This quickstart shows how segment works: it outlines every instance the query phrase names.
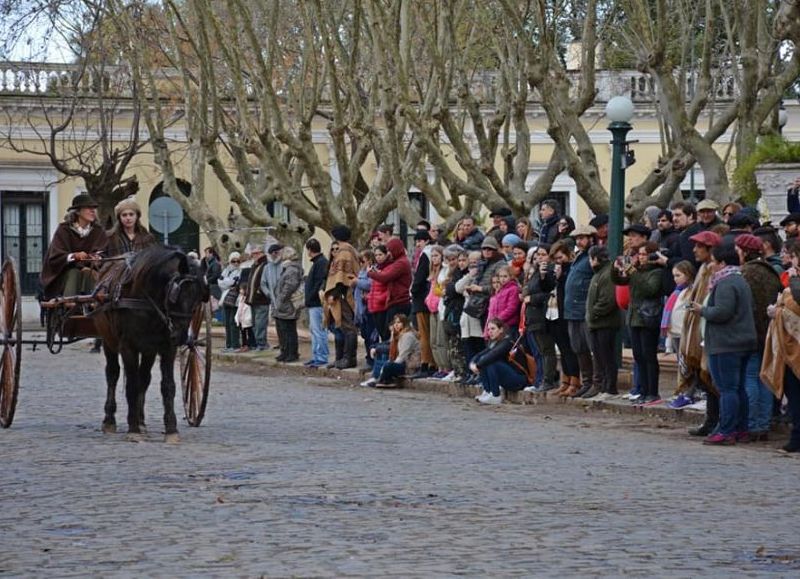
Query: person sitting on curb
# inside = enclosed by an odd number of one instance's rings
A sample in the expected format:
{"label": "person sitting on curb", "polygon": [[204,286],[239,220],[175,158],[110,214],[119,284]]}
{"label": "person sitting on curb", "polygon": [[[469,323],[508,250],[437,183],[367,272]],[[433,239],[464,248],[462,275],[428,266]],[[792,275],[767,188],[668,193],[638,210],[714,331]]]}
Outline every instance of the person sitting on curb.
{"label": "person sitting on curb", "polygon": [[[493,405],[502,404],[501,388],[507,391],[518,391],[524,389],[527,385],[528,380],[523,371],[510,363],[508,359],[514,343],[506,325],[498,318],[492,318],[487,322],[488,342],[487,348],[477,354],[473,359],[469,366],[473,373],[479,374],[485,392],[475,398],[479,403]],[[520,368],[524,368],[526,363],[522,349],[518,348]]]}
{"label": "person sitting on curb", "polygon": [[[368,387],[398,387],[397,381],[402,375],[414,372],[421,365],[421,348],[419,340],[406,315],[398,314],[392,318],[391,329],[391,339],[389,347],[389,361],[382,366],[375,364],[372,377],[360,385]],[[373,358],[377,358],[377,351],[374,347],[371,353]]]}

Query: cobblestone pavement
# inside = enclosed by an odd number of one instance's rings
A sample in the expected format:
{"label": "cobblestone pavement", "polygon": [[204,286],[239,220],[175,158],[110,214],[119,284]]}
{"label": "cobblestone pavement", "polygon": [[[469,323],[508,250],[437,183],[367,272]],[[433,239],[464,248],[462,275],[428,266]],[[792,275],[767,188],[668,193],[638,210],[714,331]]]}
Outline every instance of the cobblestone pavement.
{"label": "cobblestone pavement", "polygon": [[798,576],[800,568],[796,509],[783,496],[795,497],[800,460],[754,447],[710,448],[686,439],[681,428],[647,428],[630,419],[529,407],[481,408],[464,400],[428,394],[341,387],[329,379],[237,374],[217,367],[205,424],[197,429],[182,426],[179,446],[162,443],[159,383],[152,385],[147,407],[150,432],[145,443],[127,442],[124,433],[104,435],[99,431],[104,393],[101,360],[80,344],[55,357],[45,352],[25,352],[20,402],[14,426],[0,433],[0,575],[69,577],[324,576],[676,576]]}

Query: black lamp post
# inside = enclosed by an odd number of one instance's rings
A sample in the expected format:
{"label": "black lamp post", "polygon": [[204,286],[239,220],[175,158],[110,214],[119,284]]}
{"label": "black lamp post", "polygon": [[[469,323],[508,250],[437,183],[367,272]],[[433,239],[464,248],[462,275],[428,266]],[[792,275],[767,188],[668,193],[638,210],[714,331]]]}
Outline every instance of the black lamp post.
{"label": "black lamp post", "polygon": [[612,135],[612,162],[609,219],[608,248],[611,259],[622,254],[622,235],[624,219],[625,179],[625,169],[634,162],[632,151],[628,150],[627,134],[632,128],[629,122],[632,118],[634,113],[634,107],[632,102],[628,97],[618,96],[608,101],[606,108],[606,115],[611,122],[608,128]]}

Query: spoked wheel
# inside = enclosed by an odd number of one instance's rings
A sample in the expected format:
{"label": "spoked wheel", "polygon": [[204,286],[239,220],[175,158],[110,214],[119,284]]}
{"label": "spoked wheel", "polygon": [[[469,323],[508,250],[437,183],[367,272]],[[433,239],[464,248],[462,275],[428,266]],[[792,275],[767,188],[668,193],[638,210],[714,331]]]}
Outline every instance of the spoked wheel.
{"label": "spoked wheel", "polygon": [[210,384],[211,368],[211,312],[209,303],[202,303],[196,308],[189,327],[189,337],[187,345],[181,348],[180,359],[181,383],[185,416],[189,425],[196,427],[200,425],[205,413]]}
{"label": "spoked wheel", "polygon": [[14,416],[17,401],[19,386],[22,349],[22,312],[20,280],[15,260],[10,257],[2,265],[0,272],[0,346],[2,350],[0,354],[0,425],[3,429],[11,426]]}

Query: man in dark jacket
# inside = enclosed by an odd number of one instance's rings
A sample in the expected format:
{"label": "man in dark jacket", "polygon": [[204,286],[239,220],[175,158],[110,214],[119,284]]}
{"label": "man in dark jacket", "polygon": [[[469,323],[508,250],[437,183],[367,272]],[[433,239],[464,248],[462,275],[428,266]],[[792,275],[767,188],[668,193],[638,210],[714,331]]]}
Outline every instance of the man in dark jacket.
{"label": "man in dark jacket", "polygon": [[598,381],[594,383],[592,387],[583,397],[590,398],[599,394],[617,395],[617,376],[618,372],[616,348],[618,331],[622,324],[622,317],[616,302],[615,285],[611,278],[612,264],[606,247],[593,246],[589,251],[590,264],[594,273],[588,290],[586,308],[586,319],[594,365],[595,377]]}
{"label": "man in dark jacket", "polygon": [[577,356],[581,373],[582,387],[576,392],[575,397],[583,396],[592,388],[594,377],[593,363],[586,320],[586,302],[593,272],[589,259],[589,250],[593,244],[596,231],[592,226],[579,226],[571,234],[576,244],[576,257],[570,269],[565,285],[564,310],[564,319],[567,321],[571,347]]}
{"label": "man in dark jacket", "polygon": [[484,234],[476,227],[475,217],[471,216],[466,216],[462,219],[461,226],[463,229],[463,237],[457,237],[456,242],[468,251],[475,251],[480,250],[484,238]]}
{"label": "man in dark jacket", "polygon": [[556,240],[558,235],[558,222],[561,217],[561,208],[559,203],[554,199],[547,199],[540,204],[539,214],[540,218],[540,240],[549,244],[553,244]]}
{"label": "man in dark jacket", "polygon": [[709,230],[719,224],[723,223],[718,214],[719,205],[716,201],[709,199],[704,199],[698,203],[697,208],[698,222],[701,230]]}
{"label": "man in dark jacket", "polygon": [[264,293],[261,288],[262,273],[268,260],[262,245],[255,245],[251,248],[250,255],[253,262],[246,284],[245,302],[251,306],[253,321],[253,329],[255,336],[257,350],[262,351],[268,349],[267,334],[270,306],[271,301],[270,296]]}
{"label": "man in dark jacket", "polygon": [[690,239],[692,236],[701,231],[700,225],[696,223],[697,213],[695,206],[691,203],[682,201],[672,204],[671,208],[673,219],[673,225],[678,234],[678,238],[669,249],[669,256],[668,267],[671,271],[672,267],[677,263],[684,260],[690,261],[697,269],[700,265],[696,260],[693,252],[694,244]]}
{"label": "man in dark jacket", "polygon": [[311,341],[312,357],[304,364],[309,367],[326,367],[328,363],[328,348],[327,331],[323,323],[323,311],[320,292],[324,289],[327,277],[328,261],[321,251],[321,246],[318,240],[311,238],[306,242],[305,247],[312,266],[306,278],[304,288],[304,295],[305,305],[308,310]]}

